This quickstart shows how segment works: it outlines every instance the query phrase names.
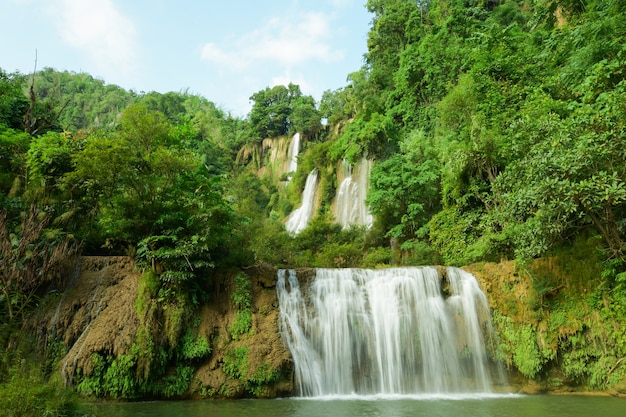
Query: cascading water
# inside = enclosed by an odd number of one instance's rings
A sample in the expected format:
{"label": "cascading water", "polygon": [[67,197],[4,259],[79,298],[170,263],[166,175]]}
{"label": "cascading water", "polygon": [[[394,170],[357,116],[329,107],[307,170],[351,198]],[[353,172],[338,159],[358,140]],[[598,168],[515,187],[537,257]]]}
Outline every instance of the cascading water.
{"label": "cascading water", "polygon": [[313,214],[314,209],[315,195],[318,177],[318,169],[313,169],[308,176],[306,182],[302,198],[302,204],[299,208],[292,212],[286,224],[286,230],[292,234],[298,234],[306,227]]}
{"label": "cascading water", "polygon": [[[286,173],[294,173],[297,169],[298,161],[297,157],[299,153],[300,147],[300,133],[295,133],[291,140],[290,144],[289,144],[287,157],[289,161],[288,167]],[[288,183],[291,179],[292,174],[289,174],[287,181]]]}
{"label": "cascading water", "polygon": [[431,267],[418,268],[397,268],[382,270],[344,269],[317,269],[315,278],[303,293],[294,270],[279,270],[277,289],[280,308],[280,325],[281,333],[293,357],[297,387],[301,396],[351,395],[384,395],[478,393],[490,392],[492,386],[483,332],[491,329],[487,300],[472,275],[456,268],[448,268],[449,296],[444,298],[437,270]]}
{"label": "cascading water", "polygon": [[335,218],[345,229],[352,225],[360,225],[370,228],[373,222],[373,218],[365,204],[366,193],[367,194],[369,174],[371,170],[371,161],[364,158],[356,168],[353,174],[353,167],[344,160],[341,166],[341,172],[344,178],[341,183],[338,190],[335,206]]}

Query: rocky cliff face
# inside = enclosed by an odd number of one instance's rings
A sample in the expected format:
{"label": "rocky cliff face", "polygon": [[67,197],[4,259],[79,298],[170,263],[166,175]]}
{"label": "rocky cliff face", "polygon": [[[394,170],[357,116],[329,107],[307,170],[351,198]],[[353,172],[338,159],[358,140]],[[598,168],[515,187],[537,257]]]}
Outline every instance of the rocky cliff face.
{"label": "rocky cliff face", "polygon": [[608,289],[594,263],[585,257],[577,258],[569,256],[544,258],[524,264],[518,264],[513,261],[475,264],[464,268],[476,276],[488,297],[494,322],[499,338],[499,354],[509,370],[509,380],[512,390],[525,393],[590,393],[626,396],[626,330],[624,323],[626,308],[626,292]]}
{"label": "rocky cliff face", "polygon": [[45,336],[48,340],[62,341],[67,352],[60,362],[60,371],[67,384],[72,384],[77,370],[89,374],[93,368],[91,357],[94,352],[106,352],[115,356],[125,354],[130,349],[140,324],[138,316],[134,308],[138,285],[139,274],[135,272],[133,262],[125,257],[81,257],[72,276],[56,298],[49,300],[46,310],[37,315],[37,325],[42,333],[46,331]]}
{"label": "rocky cliff face", "polygon": [[252,326],[250,330],[233,340],[232,329],[237,320],[237,313],[232,307],[231,296],[233,289],[231,276],[226,276],[222,282],[225,292],[213,303],[206,304],[200,312],[201,326],[206,334],[212,334],[213,350],[210,357],[200,365],[196,373],[192,389],[202,390],[211,396],[226,397],[238,397],[251,394],[261,398],[272,398],[291,395],[293,388],[291,355],[281,339],[278,329],[279,308],[276,292],[276,269],[269,267],[258,267],[245,271],[252,281],[253,299],[251,310],[252,314]]}
{"label": "rocky cliff face", "polygon": [[[275,288],[276,270],[272,268],[257,268],[246,272],[252,284],[251,320],[249,329],[236,337],[232,335],[232,325],[237,319],[237,311],[232,302],[233,274],[223,274],[215,278],[217,293],[213,299],[199,307],[192,318],[183,323],[179,318],[183,309],[146,298],[142,278],[131,259],[124,257],[82,257],[67,284],[39,310],[32,322],[43,341],[63,343],[65,353],[59,362],[59,371],[68,385],[76,385],[88,394],[107,397],[133,398],[144,395],[170,397],[240,397],[245,396],[272,397],[288,395],[292,392],[291,358],[278,333],[278,308]],[[159,386],[179,377],[176,361],[186,357],[184,368],[192,371],[184,374],[189,383],[184,389],[157,390],[145,388],[152,384]],[[206,348],[185,354],[186,333],[209,342]],[[114,368],[120,375],[111,375]],[[160,354],[166,360],[158,360]]]}

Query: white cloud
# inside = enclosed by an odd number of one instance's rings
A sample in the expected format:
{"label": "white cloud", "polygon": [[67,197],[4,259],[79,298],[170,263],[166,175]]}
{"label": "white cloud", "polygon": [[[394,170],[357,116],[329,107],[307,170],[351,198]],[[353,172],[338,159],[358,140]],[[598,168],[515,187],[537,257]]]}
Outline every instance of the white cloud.
{"label": "white cloud", "polygon": [[202,47],[201,57],[205,60],[211,62],[231,68],[242,69],[246,67],[246,61],[235,54],[226,52],[213,43],[207,43]]}
{"label": "white cloud", "polygon": [[226,46],[221,48],[213,43],[207,43],[203,48],[201,55],[203,59],[231,69],[242,70],[264,61],[268,61],[289,67],[313,61],[333,62],[343,58],[343,53],[331,47],[331,17],[322,13],[309,12],[297,15],[271,19],[262,27],[247,33],[234,40],[226,53]]}
{"label": "white cloud", "polygon": [[59,0],[56,10],[50,9],[51,14],[53,14],[62,39],[68,44],[84,53],[95,65],[97,70],[107,76],[112,74],[129,76],[134,72],[137,59],[136,29],[134,23],[120,12],[111,0]]}

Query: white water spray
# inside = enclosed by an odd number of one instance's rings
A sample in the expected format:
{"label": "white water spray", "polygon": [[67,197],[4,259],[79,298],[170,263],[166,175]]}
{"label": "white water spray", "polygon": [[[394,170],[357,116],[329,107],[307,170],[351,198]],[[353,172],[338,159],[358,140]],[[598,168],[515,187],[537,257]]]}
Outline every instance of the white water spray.
{"label": "white water spray", "polygon": [[345,229],[353,225],[357,225],[371,227],[373,222],[373,218],[366,205],[365,201],[369,184],[369,176],[371,169],[372,162],[364,158],[358,166],[354,168],[344,160],[341,166],[341,172],[343,179],[338,189],[335,207],[335,218]]}
{"label": "white water spray", "polygon": [[382,270],[342,269],[317,269],[315,277],[303,294],[294,270],[279,270],[277,289],[280,307],[280,330],[294,359],[295,379],[300,395],[307,396],[350,395],[391,395],[477,393],[491,392],[491,383],[483,331],[490,331],[489,311],[486,298],[472,275],[453,268],[448,269],[450,296],[444,299],[437,270],[431,267],[419,268],[397,268]]}
{"label": "white water spray", "polygon": [[286,172],[289,174],[287,181],[288,182],[290,181],[293,174],[297,170],[298,162],[297,158],[300,150],[300,133],[295,133],[290,142],[288,149],[287,157],[289,162],[288,167]]}
{"label": "white water spray", "polygon": [[313,217],[315,199],[315,195],[318,179],[318,169],[313,169],[308,176],[306,182],[302,197],[302,204],[299,208],[292,212],[286,224],[286,230],[292,234],[298,234],[306,227],[309,221]]}

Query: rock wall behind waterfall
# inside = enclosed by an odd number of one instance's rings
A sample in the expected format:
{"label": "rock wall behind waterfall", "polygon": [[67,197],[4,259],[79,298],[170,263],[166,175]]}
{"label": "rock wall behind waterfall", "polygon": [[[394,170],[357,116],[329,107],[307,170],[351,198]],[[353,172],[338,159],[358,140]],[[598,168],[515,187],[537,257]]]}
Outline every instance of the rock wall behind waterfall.
{"label": "rock wall behind waterfall", "polygon": [[283,136],[272,138],[267,138],[257,144],[251,144],[243,146],[240,150],[237,156],[237,163],[243,165],[252,165],[260,178],[267,177],[275,184],[279,184],[284,174],[297,170],[297,157],[304,141],[300,134],[297,133],[291,137]]}
{"label": "rock wall behind waterfall", "polygon": [[601,282],[600,274],[587,257],[562,256],[537,259],[524,264],[511,261],[496,263],[480,263],[463,268],[476,276],[487,295],[493,314],[495,327],[498,335],[501,355],[509,370],[513,390],[531,394],[549,392],[556,393],[583,392],[608,393],[612,395],[626,395],[626,330],[625,324],[626,299],[618,292],[604,291],[599,287],[595,289],[591,282]]}

